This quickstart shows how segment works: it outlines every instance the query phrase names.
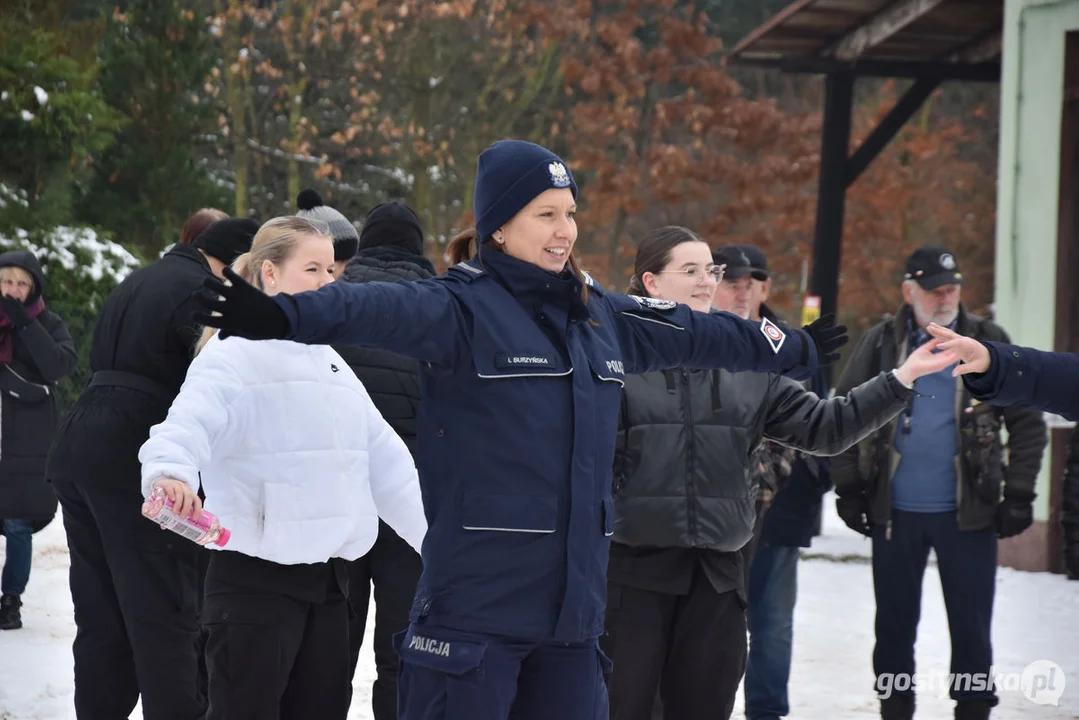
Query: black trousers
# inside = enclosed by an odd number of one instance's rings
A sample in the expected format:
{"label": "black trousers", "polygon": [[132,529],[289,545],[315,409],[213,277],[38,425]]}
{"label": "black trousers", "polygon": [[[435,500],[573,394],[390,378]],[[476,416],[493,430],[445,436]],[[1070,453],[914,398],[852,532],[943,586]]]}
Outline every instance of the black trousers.
{"label": "black trousers", "polygon": [[735,590],[718,594],[698,567],[688,595],[667,594],[609,583],[605,633],[600,639],[601,647],[614,663],[609,684],[610,720],[651,720],[658,687],[666,720],[712,720],[730,718],[745,669],[747,647],[745,610]]}
{"label": "black trousers", "polygon": [[207,632],[206,649],[209,705],[205,720],[345,720],[349,705],[347,588],[343,561],[304,565],[286,566],[228,551],[214,551],[206,577],[203,621]]}
{"label": "black trousers", "polygon": [[994,527],[973,531],[959,531],[955,512],[919,513],[893,510],[892,536],[887,538],[884,527],[875,527],[873,537],[873,574],[876,602],[876,643],[873,655],[878,694],[885,696],[914,695],[913,681],[915,672],[915,644],[920,616],[922,585],[930,548],[935,552],[948,621],[951,643],[950,673],[964,679],[949,688],[949,696],[958,702],[977,701],[997,704],[997,697],[992,679],[992,655],[991,630],[999,540]]}
{"label": "black trousers", "polygon": [[381,520],[378,538],[370,551],[364,556],[348,564],[350,598],[354,615],[350,618],[349,639],[351,667],[350,677],[354,677],[360,651],[364,638],[373,583],[375,608],[374,653],[377,675],[372,688],[372,707],[374,720],[397,720],[397,689],[398,655],[393,646],[393,635],[408,629],[409,613],[422,568],[421,556]]}
{"label": "black trousers", "polygon": [[161,528],[141,516],[142,497],[135,478],[129,491],[59,482],[53,484],[61,503],[71,562],[69,579],[77,631],[73,645],[76,716],[82,720],[126,720],[141,696],[145,720],[201,720],[206,708],[199,678],[198,557],[207,550]]}

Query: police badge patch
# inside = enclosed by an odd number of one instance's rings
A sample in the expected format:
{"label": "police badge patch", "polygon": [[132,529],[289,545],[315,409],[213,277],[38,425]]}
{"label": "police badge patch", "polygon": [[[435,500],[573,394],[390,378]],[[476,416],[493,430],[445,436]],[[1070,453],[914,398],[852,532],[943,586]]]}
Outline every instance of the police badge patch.
{"label": "police badge patch", "polygon": [[641,307],[661,311],[669,311],[676,308],[677,303],[671,301],[633,295],[630,295]]}
{"label": "police badge patch", "polygon": [[559,162],[553,162],[549,164],[548,169],[553,186],[557,188],[562,188],[569,187],[571,183],[568,172],[563,164]]}
{"label": "police badge patch", "polygon": [[759,329],[768,341],[774,353],[778,353],[785,341],[786,335],[777,324],[766,318],[763,318]]}

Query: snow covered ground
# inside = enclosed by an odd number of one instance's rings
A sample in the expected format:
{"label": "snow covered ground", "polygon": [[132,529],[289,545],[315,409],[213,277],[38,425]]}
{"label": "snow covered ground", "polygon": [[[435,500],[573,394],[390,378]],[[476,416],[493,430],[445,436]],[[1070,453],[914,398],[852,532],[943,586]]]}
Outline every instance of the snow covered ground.
{"label": "snow covered ground", "polygon": [[[870,719],[877,716],[871,668],[874,611],[868,542],[844,527],[834,512],[834,502],[828,501],[822,537],[817,538],[810,553],[837,559],[811,558],[801,564],[799,598],[795,623],[795,654],[791,685],[792,720]],[[1000,707],[993,716],[1005,720],[1079,718],[1079,582],[1069,582],[1057,575],[999,570],[994,625],[996,669],[1003,684]],[[25,598],[24,629],[0,633],[0,720],[73,720],[70,643],[75,633],[66,571],[69,558],[59,518],[35,538],[35,569]],[[946,615],[934,566],[927,572],[917,655],[919,672],[946,673],[950,657]],[[1033,703],[1018,687],[1023,670],[1036,661],[1050,661],[1061,668],[1051,677],[1056,690],[1042,690],[1035,696],[1041,701],[1058,694],[1059,705]],[[370,719],[370,684],[373,679],[373,658],[368,644],[361,657],[350,720]],[[952,704],[943,693],[924,691],[919,695],[918,720],[944,720],[952,717]],[[1028,670],[1048,681],[1044,662]],[[735,717],[741,717],[742,702],[739,698]]]}

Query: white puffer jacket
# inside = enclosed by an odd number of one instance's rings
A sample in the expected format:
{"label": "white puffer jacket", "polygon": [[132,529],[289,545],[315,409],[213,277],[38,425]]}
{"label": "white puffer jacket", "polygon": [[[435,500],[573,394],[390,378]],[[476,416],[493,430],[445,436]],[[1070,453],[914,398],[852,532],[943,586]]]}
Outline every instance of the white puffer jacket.
{"label": "white puffer jacket", "polygon": [[336,352],[327,346],[309,346],[288,341],[254,341],[233,337],[222,341],[215,335],[195,359],[165,421],[153,427],[139,454],[144,496],[161,477],[176,478],[197,489],[201,475],[207,509],[232,533],[226,549],[283,564],[324,562],[334,557],[353,560],[367,553],[377,537],[380,516],[418,552],[427,529],[415,465],[405,445],[377,411],[362,384]]}

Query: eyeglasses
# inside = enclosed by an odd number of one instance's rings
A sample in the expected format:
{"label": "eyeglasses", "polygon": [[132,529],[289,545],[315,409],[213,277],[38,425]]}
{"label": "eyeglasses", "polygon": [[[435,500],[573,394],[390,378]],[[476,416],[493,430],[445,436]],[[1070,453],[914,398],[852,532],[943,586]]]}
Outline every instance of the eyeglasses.
{"label": "eyeglasses", "polygon": [[683,269],[662,271],[654,274],[681,274],[692,280],[698,281],[710,275],[716,282],[722,281],[725,272],[726,264],[722,265],[710,265],[702,269],[698,266],[691,266]]}

